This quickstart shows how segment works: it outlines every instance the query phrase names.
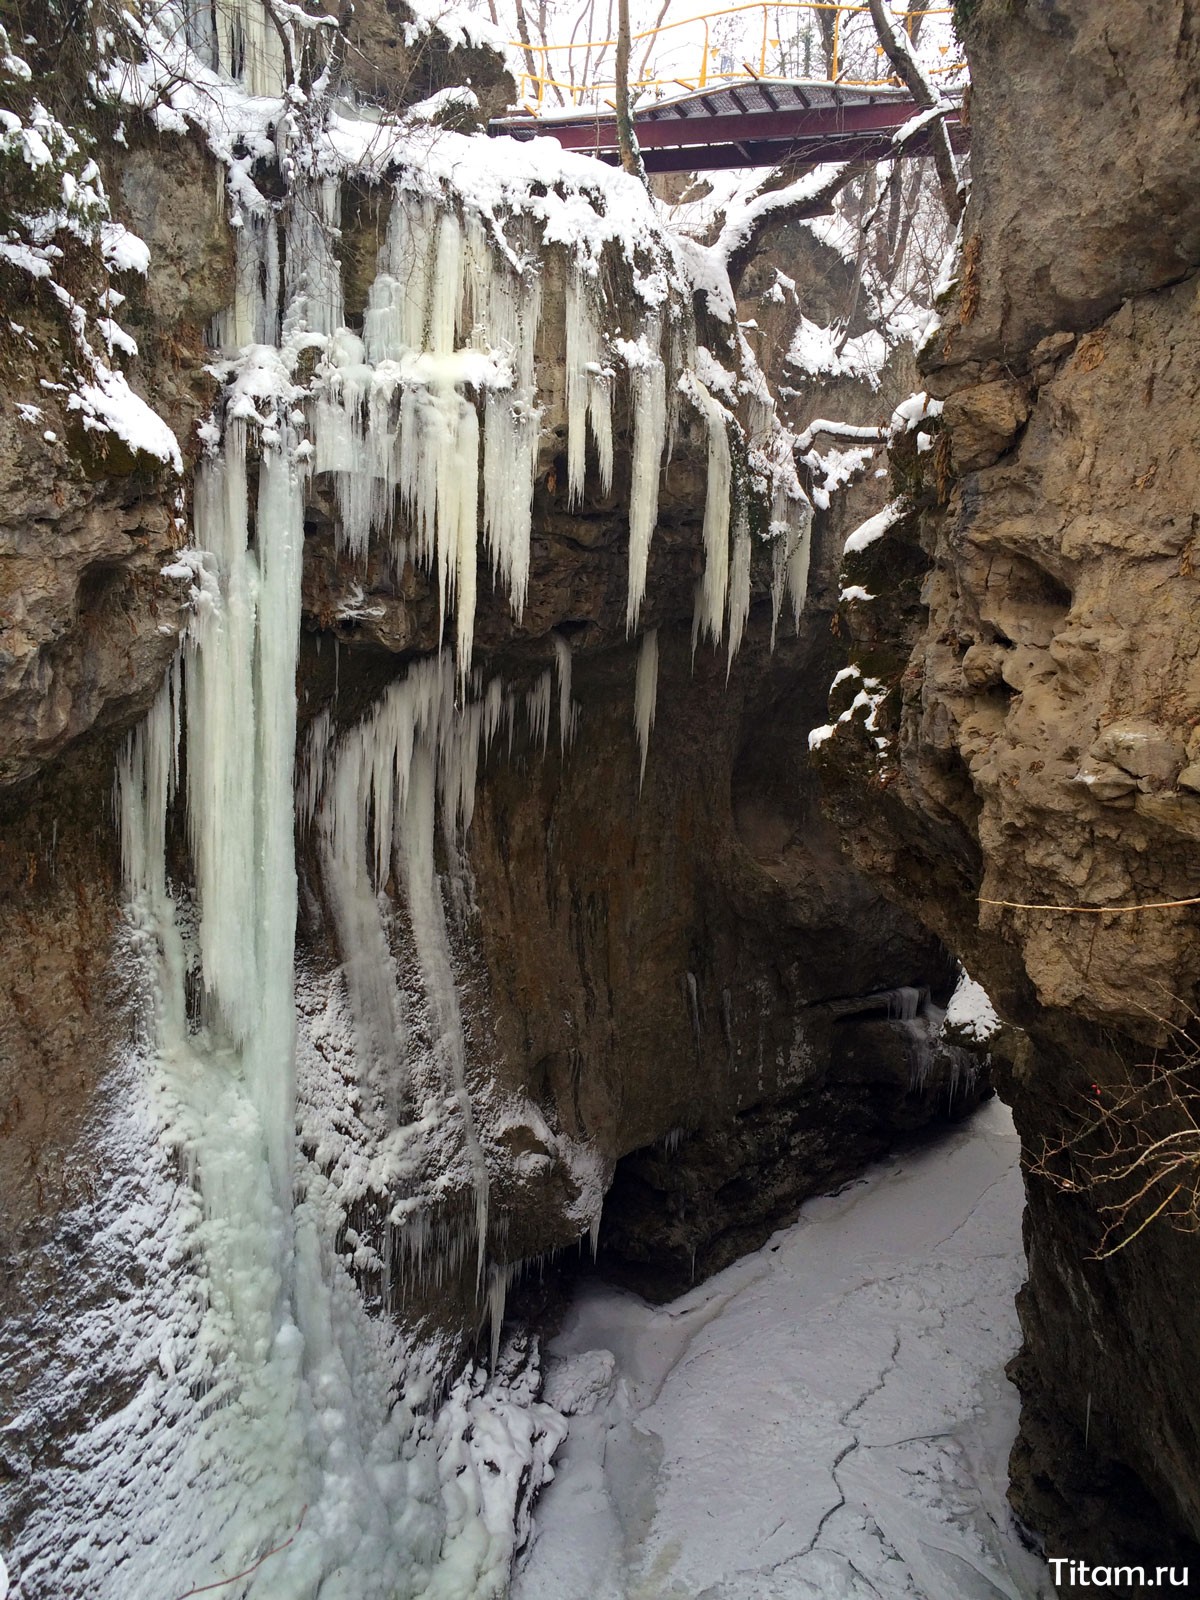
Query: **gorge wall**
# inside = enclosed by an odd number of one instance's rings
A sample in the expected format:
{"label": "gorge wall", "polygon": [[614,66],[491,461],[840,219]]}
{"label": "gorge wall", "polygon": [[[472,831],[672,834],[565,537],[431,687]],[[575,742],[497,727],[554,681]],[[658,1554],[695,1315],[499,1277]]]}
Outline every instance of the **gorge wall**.
{"label": "gorge wall", "polygon": [[[1200,69],[1197,10],[1184,0],[1132,8],[1065,0],[975,0],[957,7],[972,67],[972,183],[960,273],[937,339],[922,355],[925,384],[946,403],[934,450],[893,456],[893,477],[918,508],[846,567],[880,599],[850,610],[851,660],[884,644],[896,654],[885,726],[896,742],[885,763],[848,723],[821,750],[829,809],[861,869],[964,957],[1009,1020],[1025,1030],[1004,1080],[1028,1160],[1028,1283],[1019,1304],[1026,1343],[1012,1370],[1025,1402],[1011,1498],[1054,1555],[1151,1560],[1178,1548],[1194,1561],[1200,1528],[1196,1393],[1188,1375],[1197,1329],[1194,1149],[1190,1141],[1199,923],[1194,905],[1122,915],[1057,914],[1049,906],[1126,907],[1195,897],[1200,866],[1195,459]],[[1100,1208],[1132,1197],[1114,1174],[1159,1137],[1190,1153],[1121,1218]]]}
{"label": "gorge wall", "polygon": [[[99,174],[50,127],[82,87],[49,31],[2,68],[18,131],[5,124],[0,544],[0,995],[0,1544],[24,1596],[155,1594],[256,1556],[314,1503],[286,1575],[306,1595],[342,1558],[413,1592],[499,1593],[560,1422],[537,1402],[530,1341],[503,1333],[506,1288],[549,1251],[597,1248],[608,1271],[659,1297],[728,1262],[814,1193],[945,1109],[968,1058],[936,1036],[960,955],[1012,1025],[994,1052],[1031,1166],[1013,1502],[1055,1555],[1190,1560],[1200,1533],[1197,1402],[1186,1377],[1200,1322],[1189,1170],[1178,1203],[1135,1234],[1165,1188],[1113,1219],[1098,1210],[1105,1138],[1187,1132],[1199,927],[1194,906],[1095,916],[1043,909],[1191,900],[1200,850],[1200,688],[1194,568],[1200,38],[1191,0],[1108,8],[1078,0],[959,0],[972,71],[972,186],[957,280],[916,379],[885,395],[789,373],[790,409],[764,404],[760,380],[846,264],[801,229],[781,241],[798,308],[760,261],[741,286],[755,350],[705,300],[636,184],[515,155],[481,207],[452,170],[482,171],[464,132],[508,95],[487,41],[362,1],[342,19],[342,87],[413,112],[396,155],[346,117],[338,155],[279,98],[147,71],[92,107]],[[472,317],[446,304],[394,358],[457,430],[503,416],[511,471],[484,484],[496,566],[420,532],[422,484],[405,488],[398,558],[376,471],[360,497],[345,442],[364,448],[381,362],[367,359],[369,314],[383,310],[394,206],[430,261],[468,260]],[[196,521],[225,530],[243,465],[243,568],[273,578],[264,484],[298,526],[289,660],[272,656],[277,703],[297,724],[267,797],[262,743],[281,718],[234,696],[213,837],[244,866],[272,934],[203,961],[201,742],[206,568]],[[844,535],[878,509],[882,485],[862,481],[813,519],[806,601],[793,628],[810,528],[790,436],[816,413],[873,423],[919,381],[945,408],[892,446],[893,512],[843,561]],[[261,1019],[229,1021],[241,958],[278,1001],[274,1039],[299,1037],[267,1102],[237,1096]],[[62,198],[28,156],[37,127],[79,192],[102,184],[108,209],[31,235]],[[280,1426],[259,1442],[257,1523],[239,1523],[240,1424],[256,1407]],[[631,510],[654,503],[642,601],[631,606]],[[466,451],[439,458],[430,528],[444,516]],[[855,705],[864,676],[888,688],[867,724]],[[530,490],[526,574],[512,518]],[[249,835],[286,856],[284,873],[265,873]],[[734,483],[724,521],[711,513],[713,484]],[[266,632],[248,655],[262,691]],[[366,1529],[348,1555],[348,1504]],[[473,95],[427,99],[469,77]]]}

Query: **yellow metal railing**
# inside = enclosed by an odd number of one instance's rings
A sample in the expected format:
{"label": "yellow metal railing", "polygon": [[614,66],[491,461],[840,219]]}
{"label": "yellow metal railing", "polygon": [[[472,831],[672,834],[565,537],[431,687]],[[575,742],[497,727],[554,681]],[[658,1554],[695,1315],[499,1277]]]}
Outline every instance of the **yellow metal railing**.
{"label": "yellow metal railing", "polygon": [[[633,49],[643,44],[641,72],[630,79],[630,93],[636,98],[651,94],[657,97],[679,90],[695,91],[717,83],[785,80],[798,74],[769,69],[769,52],[782,48],[780,17],[788,13],[832,14],[829,80],[856,87],[880,87],[898,82],[894,75],[855,76],[841,64],[850,19],[870,16],[867,5],[837,0],[747,0],[741,4],[667,21],[632,35]],[[590,69],[599,67],[607,51],[616,47],[615,38],[561,43],[511,41],[512,48],[541,71],[527,70],[520,73],[519,96],[534,116],[548,109],[579,107],[598,102],[610,105],[616,82],[592,78]],[[714,61],[723,51],[711,42],[711,24],[750,13],[762,13],[761,38],[757,26],[753,29],[757,65],[743,59],[739,66],[715,66]],[[699,26],[703,32],[697,71],[663,74],[646,72],[654,43],[665,35]],[[901,10],[893,0],[889,7],[894,20],[911,34],[918,19],[951,16],[950,5],[932,5],[915,11]],[[564,78],[551,70],[550,56],[567,55],[568,75]],[[960,72],[964,64],[954,59],[933,69],[938,75]],[[876,42],[870,47],[875,58],[883,56],[883,47]],[[582,56],[582,70],[577,78],[574,68],[575,56]],[[951,52],[948,43],[938,47],[943,58]],[[556,105],[548,103],[548,91],[554,91]],[[748,48],[744,40],[738,50],[739,55]]]}

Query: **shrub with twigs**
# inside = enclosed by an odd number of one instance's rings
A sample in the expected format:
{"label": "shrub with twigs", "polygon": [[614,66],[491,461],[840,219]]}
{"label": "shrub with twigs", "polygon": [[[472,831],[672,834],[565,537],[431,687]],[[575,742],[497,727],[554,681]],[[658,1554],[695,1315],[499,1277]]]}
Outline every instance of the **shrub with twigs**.
{"label": "shrub with twigs", "polygon": [[1196,1039],[1200,1018],[1183,1027],[1170,1026],[1169,1044],[1148,1061],[1132,1064],[1118,1080],[1083,1085],[1073,1103],[1063,1107],[1063,1128],[1056,1138],[1044,1140],[1040,1154],[1029,1164],[1030,1175],[1048,1182],[1063,1193],[1088,1199],[1102,1227],[1094,1257],[1105,1260],[1132,1244],[1151,1224],[1161,1222],[1188,1233],[1200,1231],[1200,1044]]}

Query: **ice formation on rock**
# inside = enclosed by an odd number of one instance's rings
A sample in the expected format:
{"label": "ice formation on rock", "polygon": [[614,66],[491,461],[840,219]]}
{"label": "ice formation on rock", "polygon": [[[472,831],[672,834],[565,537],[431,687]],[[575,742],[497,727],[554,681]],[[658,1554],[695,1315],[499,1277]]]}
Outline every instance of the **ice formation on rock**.
{"label": "ice formation on rock", "polygon": [[582,499],[585,475],[587,433],[589,429],[598,460],[601,494],[606,496],[611,488],[613,472],[612,405],[612,371],[604,362],[604,341],[599,320],[598,296],[592,278],[576,263],[568,277],[566,293],[566,397],[568,417],[568,487],[570,504],[577,505]]}
{"label": "ice formation on rock", "polygon": [[[264,436],[251,544],[244,424],[230,417],[221,451],[201,467],[197,498],[194,615],[184,649],[145,723],[130,736],[118,773],[121,833],[131,905],[152,957],[156,1023],[155,1080],[169,1136],[186,1156],[202,1211],[196,1229],[206,1310],[197,1351],[181,1377],[225,1396],[218,1409],[180,1410],[178,1471],[185,1486],[149,1568],[135,1559],[121,1570],[122,1596],[157,1593],[164,1574],[252,1564],[267,1529],[305,1524],[250,1592],[274,1596],[500,1595],[507,1580],[515,1507],[530,1472],[543,1475],[560,1426],[552,1412],[475,1385],[437,1411],[435,1427],[390,1391],[413,1359],[386,1330],[374,1328],[337,1253],[323,1196],[329,1181],[297,1154],[294,817],[295,682],[305,461],[283,414]],[[434,837],[439,814],[448,840],[470,821],[479,756],[517,707],[496,679],[461,706],[454,665],[444,656],[417,665],[362,722],[334,742],[327,720],[311,740],[300,815],[315,817],[345,968],[363,1083],[386,1086],[397,1147],[394,1178],[411,1192],[385,1255],[421,1274],[432,1205],[461,1174],[470,1218],[453,1240],[438,1239],[437,1270],[470,1252],[483,1277],[489,1180],[466,1086],[465,1043]],[[376,888],[392,869],[400,876],[429,1034],[412,1102],[412,1063],[403,1058],[405,996],[388,988],[392,968]],[[167,886],[167,817],[183,748],[194,895]],[[509,1481],[500,1492],[467,1441],[485,1420]]]}
{"label": "ice formation on rock", "polygon": [[572,699],[572,656],[570,644],[562,634],[556,632],[552,637],[555,654],[555,667],[558,693],[557,706],[560,741],[560,750],[565,752],[574,735],[576,712]]}
{"label": "ice formation on rock", "polygon": [[752,552],[748,513],[744,505],[739,507],[735,519],[729,585],[729,633],[727,655],[727,676],[732,667],[732,662],[740,647],[749,613],[751,597],[751,558]]}
{"label": "ice formation on rock", "polygon": [[655,721],[657,695],[659,660],[658,629],[651,629],[643,635],[637,661],[634,702],[634,720],[639,752],[639,789],[644,780],[650,733]]}
{"label": "ice formation on rock", "polygon": [[731,418],[725,408],[693,374],[687,380],[689,394],[704,419],[708,440],[708,472],[703,531],[705,565],[697,590],[693,624],[693,643],[705,635],[715,643],[719,642],[723,633],[729,581],[729,527],[732,466],[728,431]]}
{"label": "ice formation on rock", "polygon": [[628,578],[626,628],[629,633],[636,625],[645,593],[649,553],[658,512],[659,480],[668,424],[666,370],[660,354],[661,330],[658,318],[648,318],[646,331],[639,343],[620,342],[631,373],[634,431],[631,463]]}

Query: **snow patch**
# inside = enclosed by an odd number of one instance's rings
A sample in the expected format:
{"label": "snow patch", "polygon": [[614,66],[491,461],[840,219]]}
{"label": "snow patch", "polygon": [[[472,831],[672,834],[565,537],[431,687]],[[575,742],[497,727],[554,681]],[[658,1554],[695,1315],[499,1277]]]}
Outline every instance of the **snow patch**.
{"label": "snow patch", "polygon": [[902,497],[891,502],[879,512],[861,524],[848,535],[843,548],[846,555],[859,553],[880,539],[906,515],[909,509],[908,501]]}
{"label": "snow patch", "polygon": [[982,1042],[994,1036],[1000,1030],[1000,1020],[985,990],[963,968],[945,1014],[944,1026],[959,1031],[972,1040]]}

